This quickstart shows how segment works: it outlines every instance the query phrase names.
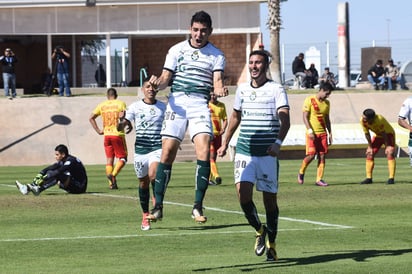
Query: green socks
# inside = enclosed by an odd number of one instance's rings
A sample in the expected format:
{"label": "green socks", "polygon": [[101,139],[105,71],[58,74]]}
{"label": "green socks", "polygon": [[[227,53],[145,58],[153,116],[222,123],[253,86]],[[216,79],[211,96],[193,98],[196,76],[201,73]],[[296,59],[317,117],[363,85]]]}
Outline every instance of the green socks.
{"label": "green socks", "polygon": [[156,174],[155,185],[155,189],[156,207],[161,206],[163,206],[163,201],[167,186],[170,180],[171,174],[172,165],[161,163],[159,163]]}
{"label": "green socks", "polygon": [[205,194],[208,187],[209,178],[210,174],[210,163],[209,161],[205,161],[197,160],[196,177],[195,201],[194,203],[198,205],[202,205]]}

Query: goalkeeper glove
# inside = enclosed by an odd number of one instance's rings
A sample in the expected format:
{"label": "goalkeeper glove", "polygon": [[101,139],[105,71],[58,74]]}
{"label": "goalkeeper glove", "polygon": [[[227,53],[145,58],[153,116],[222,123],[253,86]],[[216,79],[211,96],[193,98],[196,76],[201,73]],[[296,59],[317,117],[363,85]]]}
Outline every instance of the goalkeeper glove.
{"label": "goalkeeper glove", "polygon": [[41,185],[46,178],[47,178],[47,174],[45,175],[44,175],[40,173],[39,174],[38,173],[34,179],[33,178],[33,183],[35,183],[37,185]]}

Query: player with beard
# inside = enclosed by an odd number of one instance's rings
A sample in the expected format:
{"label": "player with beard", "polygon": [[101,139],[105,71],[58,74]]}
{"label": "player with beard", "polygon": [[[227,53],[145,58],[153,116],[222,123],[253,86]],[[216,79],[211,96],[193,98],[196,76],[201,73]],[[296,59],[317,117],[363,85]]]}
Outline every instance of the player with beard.
{"label": "player with beard", "polygon": [[[268,79],[266,75],[269,68],[269,58],[265,51],[252,51],[249,57],[249,62],[248,66],[251,77],[251,82],[240,84],[237,89],[232,113],[227,131],[223,139],[221,148],[217,150],[218,156],[223,157],[226,153],[230,140],[238,127],[240,127],[234,162],[234,176],[237,193],[241,207],[249,224],[256,230],[255,254],[259,256],[263,255],[266,249],[267,261],[277,261],[277,256],[275,244],[278,228],[279,210],[277,201],[279,166],[278,158],[282,143],[290,127],[289,105],[287,95],[282,85]],[[253,189],[256,185],[256,190],[262,192],[266,216],[266,225],[262,224],[253,200]]]}

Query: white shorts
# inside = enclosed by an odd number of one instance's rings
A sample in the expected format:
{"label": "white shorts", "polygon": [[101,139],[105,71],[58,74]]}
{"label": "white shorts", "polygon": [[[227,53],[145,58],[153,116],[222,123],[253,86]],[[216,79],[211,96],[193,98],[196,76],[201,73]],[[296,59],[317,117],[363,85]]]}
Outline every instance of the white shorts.
{"label": "white shorts", "polygon": [[162,129],[161,134],[163,138],[175,138],[181,142],[184,138],[187,129],[189,130],[190,138],[193,139],[198,133],[206,133],[213,137],[213,132],[209,108],[208,107],[208,99],[205,95],[197,94],[186,94],[182,92],[177,92],[175,93],[171,93],[169,98]]}
{"label": "white shorts", "polygon": [[139,179],[143,178],[148,175],[150,165],[155,162],[160,162],[161,150],[162,149],[158,149],[147,154],[135,154],[134,157],[134,166],[136,175]]}
{"label": "white shorts", "polygon": [[256,190],[259,191],[273,193],[278,193],[278,160],[276,157],[268,156],[248,156],[237,153],[234,160],[234,173],[235,183],[244,182],[248,182],[252,183],[256,186]]}

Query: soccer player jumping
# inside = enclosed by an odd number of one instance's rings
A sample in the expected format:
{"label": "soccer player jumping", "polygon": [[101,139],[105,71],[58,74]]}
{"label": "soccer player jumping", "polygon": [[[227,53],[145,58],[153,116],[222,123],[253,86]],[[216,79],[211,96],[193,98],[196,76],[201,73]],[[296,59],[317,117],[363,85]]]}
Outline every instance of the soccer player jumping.
{"label": "soccer player jumping", "polygon": [[184,138],[187,129],[194,144],[197,160],[195,179],[195,199],[192,214],[193,219],[199,223],[205,223],[207,219],[203,214],[203,202],[209,182],[210,170],[210,142],[213,133],[208,102],[212,87],[216,96],[228,96],[228,90],[223,85],[223,73],[225,65],[225,58],[222,51],[209,42],[208,38],[212,33],[212,21],[210,15],[203,11],[199,11],[192,16],[190,30],[190,39],[179,43],[171,47],[167,55],[162,73],[159,77],[153,75],[150,80],[151,85],[159,89],[165,89],[173,77],[167,108],[165,113],[164,126],[161,133],[162,137],[162,153],[155,180],[155,190],[156,204],[148,218],[151,222],[163,218],[163,201],[167,186],[170,180],[172,165],[175,159],[180,144]]}

